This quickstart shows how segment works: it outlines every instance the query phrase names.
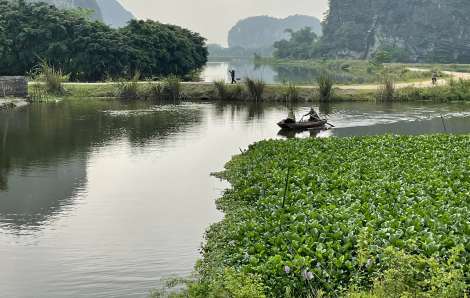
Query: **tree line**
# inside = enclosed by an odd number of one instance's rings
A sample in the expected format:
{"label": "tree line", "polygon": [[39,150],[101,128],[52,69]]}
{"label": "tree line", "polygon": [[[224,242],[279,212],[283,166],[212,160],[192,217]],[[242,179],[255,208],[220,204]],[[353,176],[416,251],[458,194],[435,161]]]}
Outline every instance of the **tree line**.
{"label": "tree line", "polygon": [[165,76],[172,74],[183,76],[206,65],[208,52],[205,46],[206,39],[194,32],[174,25],[166,25],[150,20],[130,20],[124,28],[114,29],[99,21],[90,21],[91,10],[62,10],[43,2],[28,3],[24,0],[16,0],[12,2],[0,0],[0,75],[25,75],[31,72],[39,62],[39,57],[48,60],[51,65],[69,75],[71,81],[99,81],[111,77],[123,77],[139,71],[142,77]]}

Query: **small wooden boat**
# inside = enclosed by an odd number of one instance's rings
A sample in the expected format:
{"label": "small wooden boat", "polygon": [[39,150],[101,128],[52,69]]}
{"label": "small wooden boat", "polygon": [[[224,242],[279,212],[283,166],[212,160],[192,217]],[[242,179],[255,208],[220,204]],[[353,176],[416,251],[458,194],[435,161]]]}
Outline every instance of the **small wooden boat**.
{"label": "small wooden boat", "polygon": [[299,129],[318,128],[323,127],[327,122],[326,118],[315,122],[313,121],[308,121],[292,123],[277,123],[278,126],[284,129],[292,129],[290,130]]}

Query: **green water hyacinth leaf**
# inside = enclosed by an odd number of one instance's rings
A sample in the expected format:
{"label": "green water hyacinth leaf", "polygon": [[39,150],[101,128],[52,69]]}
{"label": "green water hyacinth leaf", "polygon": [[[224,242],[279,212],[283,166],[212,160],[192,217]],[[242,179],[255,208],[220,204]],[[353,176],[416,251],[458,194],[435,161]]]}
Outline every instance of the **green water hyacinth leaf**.
{"label": "green water hyacinth leaf", "polygon": [[[364,137],[275,140],[262,141],[250,146],[245,153],[235,156],[225,166],[225,170],[215,176],[228,180],[232,187],[215,203],[226,215],[222,221],[211,226],[206,232],[207,242],[203,247],[204,263],[221,263],[236,270],[259,275],[274,297],[284,296],[286,286],[290,285],[296,294],[304,296],[310,292],[301,271],[316,273],[310,280],[318,288],[328,291],[349,286],[351,275],[368,281],[375,270],[387,270],[387,260],[382,251],[391,245],[413,255],[434,256],[447,262],[452,248],[460,245],[465,248],[458,261],[467,271],[470,265],[470,136],[442,135],[408,136],[385,135]],[[361,237],[367,231],[367,247],[374,255],[367,269],[358,252],[358,245],[366,241]],[[240,262],[240,258],[246,251],[251,255],[248,261]],[[287,192],[285,188],[288,167],[290,167]],[[234,239],[238,246],[225,245]],[[285,266],[290,267],[290,273],[286,275]],[[286,193],[285,206],[281,208]],[[264,197],[263,186],[267,184]]]}

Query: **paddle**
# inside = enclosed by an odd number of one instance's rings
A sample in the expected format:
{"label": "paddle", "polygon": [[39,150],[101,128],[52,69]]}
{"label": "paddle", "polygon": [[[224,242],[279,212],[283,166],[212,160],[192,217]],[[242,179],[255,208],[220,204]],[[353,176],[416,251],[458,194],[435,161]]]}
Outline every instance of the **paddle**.
{"label": "paddle", "polygon": [[335,126],[327,122],[325,123],[331,126],[331,127],[335,127]]}

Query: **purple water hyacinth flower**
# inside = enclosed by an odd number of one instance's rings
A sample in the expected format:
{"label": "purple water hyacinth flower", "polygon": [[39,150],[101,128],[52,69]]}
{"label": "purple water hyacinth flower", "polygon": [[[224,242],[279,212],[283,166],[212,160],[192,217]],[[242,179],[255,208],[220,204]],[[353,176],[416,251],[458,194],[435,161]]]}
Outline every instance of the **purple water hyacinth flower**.
{"label": "purple water hyacinth flower", "polygon": [[290,271],[290,270],[289,266],[285,266],[285,268],[284,268],[286,273],[288,274]]}
{"label": "purple water hyacinth flower", "polygon": [[247,252],[244,256],[245,259],[248,259],[249,258],[249,254]]}
{"label": "purple water hyacinth flower", "polygon": [[231,243],[229,244],[234,244],[236,242],[233,240],[229,242]]}
{"label": "purple water hyacinth flower", "polygon": [[314,276],[313,275],[313,274],[310,270],[308,273],[307,271],[307,276],[310,277]]}
{"label": "purple water hyacinth flower", "polygon": [[439,259],[436,259],[436,262],[439,264],[440,263]]}
{"label": "purple water hyacinth flower", "polygon": [[367,262],[366,266],[369,267],[373,264],[372,263],[370,259],[368,259]]}
{"label": "purple water hyacinth flower", "polygon": [[301,273],[302,277],[306,278],[305,277],[307,276],[307,272],[306,271],[302,271]]}
{"label": "purple water hyacinth flower", "polygon": [[319,269],[321,269],[321,264],[318,262],[317,261],[316,267]]}

